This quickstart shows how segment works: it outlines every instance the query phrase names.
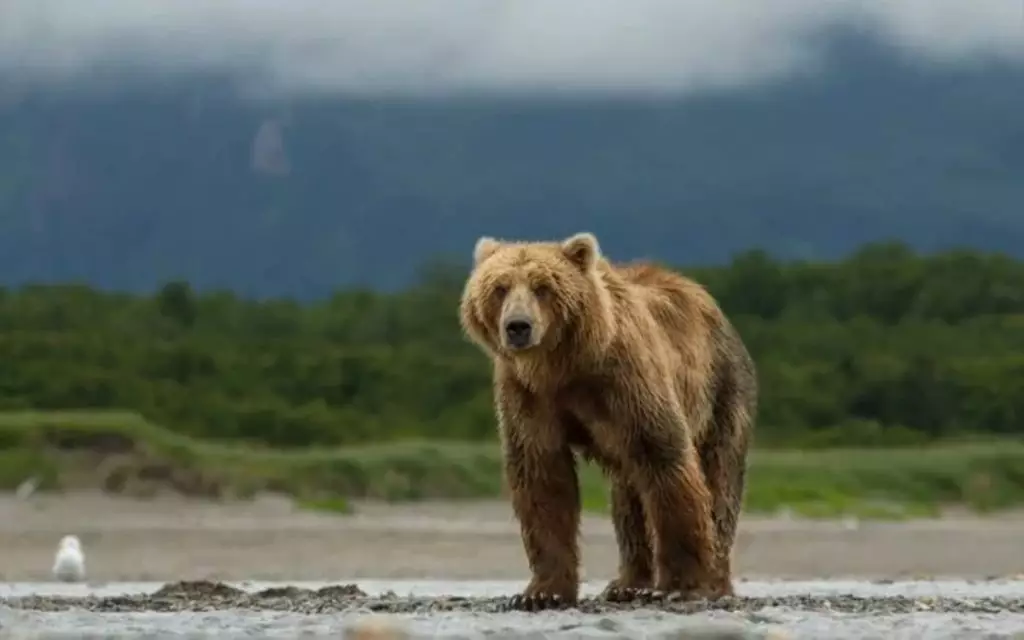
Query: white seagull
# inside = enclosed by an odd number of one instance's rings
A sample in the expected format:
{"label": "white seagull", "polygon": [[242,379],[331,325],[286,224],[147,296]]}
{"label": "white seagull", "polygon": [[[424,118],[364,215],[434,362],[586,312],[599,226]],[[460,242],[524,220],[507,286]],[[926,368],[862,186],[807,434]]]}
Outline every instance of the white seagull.
{"label": "white seagull", "polygon": [[52,572],[56,579],[65,582],[77,582],[83,580],[85,576],[85,561],[79,539],[74,535],[65,535],[61,540],[56,554]]}

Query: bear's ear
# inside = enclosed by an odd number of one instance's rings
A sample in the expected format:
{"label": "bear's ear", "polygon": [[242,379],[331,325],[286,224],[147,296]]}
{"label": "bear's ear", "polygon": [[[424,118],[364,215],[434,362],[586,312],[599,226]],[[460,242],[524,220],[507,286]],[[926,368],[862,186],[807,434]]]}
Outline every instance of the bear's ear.
{"label": "bear's ear", "polygon": [[501,245],[499,241],[491,237],[484,236],[478,239],[474,249],[474,260],[475,264],[479,264],[487,258],[494,254]]}
{"label": "bear's ear", "polygon": [[562,251],[565,257],[582,269],[586,271],[591,269],[601,255],[599,245],[596,237],[591,233],[587,232],[583,232],[574,235],[565,240],[562,244]]}

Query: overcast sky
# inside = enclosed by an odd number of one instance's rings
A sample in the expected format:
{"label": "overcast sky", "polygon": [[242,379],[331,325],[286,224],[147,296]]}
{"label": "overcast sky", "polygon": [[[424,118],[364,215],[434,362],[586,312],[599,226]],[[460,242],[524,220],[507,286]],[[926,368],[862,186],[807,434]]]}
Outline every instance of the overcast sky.
{"label": "overcast sky", "polygon": [[0,0],[0,71],[15,69],[45,79],[63,79],[103,61],[126,61],[166,70],[239,69],[271,79],[277,87],[359,94],[477,91],[597,90],[615,93],[696,90],[713,86],[744,84],[814,68],[821,56],[814,36],[826,27],[846,24],[871,28],[912,56],[939,64],[989,58],[1024,62],[1024,0]]}

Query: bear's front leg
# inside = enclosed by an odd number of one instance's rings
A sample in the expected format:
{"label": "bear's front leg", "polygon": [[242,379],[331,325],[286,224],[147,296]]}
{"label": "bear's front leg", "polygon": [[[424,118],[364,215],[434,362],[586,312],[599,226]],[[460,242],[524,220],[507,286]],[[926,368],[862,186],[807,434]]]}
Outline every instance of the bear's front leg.
{"label": "bear's front leg", "polygon": [[650,591],[653,584],[652,553],[648,535],[646,519],[640,495],[623,476],[617,473],[612,479],[611,496],[611,513],[619,554],[619,575],[608,584],[602,594],[605,599],[612,601],[631,601]]}
{"label": "bear's front leg", "polygon": [[686,599],[715,598],[725,594],[717,593],[716,585],[720,582],[715,574],[715,556],[716,542],[711,509],[711,495],[700,467],[698,455],[681,416],[670,415],[631,431],[632,476],[641,494],[645,513],[652,533],[655,576],[654,585],[655,595],[679,597]]}
{"label": "bear's front leg", "polygon": [[578,568],[579,562],[578,538],[580,502],[575,460],[568,446],[547,449],[511,436],[505,443],[505,468],[515,514],[520,524],[522,538],[532,577],[524,592],[512,598],[511,608],[532,611],[571,605],[577,602],[579,586]]}

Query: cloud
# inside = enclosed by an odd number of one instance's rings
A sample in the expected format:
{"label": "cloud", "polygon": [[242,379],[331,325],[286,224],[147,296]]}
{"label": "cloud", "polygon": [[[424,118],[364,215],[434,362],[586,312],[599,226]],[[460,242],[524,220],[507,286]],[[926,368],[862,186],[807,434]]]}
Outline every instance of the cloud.
{"label": "cloud", "polygon": [[13,71],[39,78],[60,79],[85,72],[100,64],[128,64],[158,71],[222,70],[243,72],[281,88],[362,94],[476,91],[512,93],[526,91],[679,91],[744,84],[814,67],[820,59],[820,41],[812,37],[829,27],[846,24],[871,27],[912,55],[941,62],[986,57],[1024,61],[1024,0],[0,0],[0,71]]}

